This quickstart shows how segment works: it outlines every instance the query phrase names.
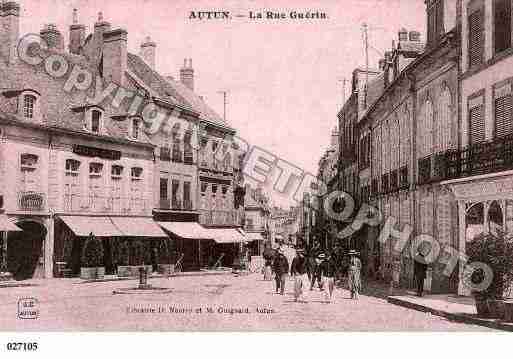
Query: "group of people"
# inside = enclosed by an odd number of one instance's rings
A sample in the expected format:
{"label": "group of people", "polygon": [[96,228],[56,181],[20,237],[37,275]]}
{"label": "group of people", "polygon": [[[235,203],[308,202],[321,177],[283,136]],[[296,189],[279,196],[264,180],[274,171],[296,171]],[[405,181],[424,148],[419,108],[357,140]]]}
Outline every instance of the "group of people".
{"label": "group of people", "polygon": [[[264,274],[264,280],[272,280],[273,273],[276,284],[276,293],[284,295],[286,282],[289,272],[294,281],[294,297],[295,301],[304,301],[304,294],[305,288],[309,287],[310,291],[313,291],[316,283],[320,291],[324,291],[325,299],[326,302],[332,302],[336,276],[340,273],[339,264],[332,254],[328,252],[313,250],[307,255],[303,249],[296,249],[296,253],[290,265],[288,260],[284,253],[283,249],[280,248],[271,255],[264,256],[265,261]],[[362,265],[357,252],[352,250],[348,252],[349,258],[349,264],[347,270],[348,285],[350,290],[352,299],[357,299],[361,290],[361,276],[360,276]]]}

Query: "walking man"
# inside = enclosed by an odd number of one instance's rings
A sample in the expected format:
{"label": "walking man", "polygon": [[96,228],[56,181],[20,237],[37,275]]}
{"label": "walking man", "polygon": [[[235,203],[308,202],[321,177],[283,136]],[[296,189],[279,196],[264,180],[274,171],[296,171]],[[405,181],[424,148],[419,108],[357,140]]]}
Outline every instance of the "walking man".
{"label": "walking man", "polygon": [[311,281],[310,290],[312,291],[314,287],[316,281],[317,281],[320,291],[323,291],[323,284],[321,276],[320,267],[320,265],[325,258],[325,254],[324,253],[320,253],[317,257],[311,258],[310,263],[311,269],[310,267],[311,275]]}
{"label": "walking man", "polygon": [[425,255],[419,250],[418,254],[417,255],[414,259],[414,275],[416,283],[417,289],[417,296],[422,297],[423,295],[424,283],[425,277],[426,279],[427,265]]}
{"label": "walking man", "polygon": [[304,255],[304,251],[301,249],[297,249],[295,258],[292,260],[291,269],[291,274],[294,278],[294,299],[297,303],[297,301],[304,301],[303,296],[304,293],[303,290],[307,283],[307,274],[306,276],[307,261]]}
{"label": "walking man", "polygon": [[334,259],[329,252],[326,257],[319,266],[319,271],[321,275],[321,280],[325,289],[325,297],[327,303],[331,302],[333,294],[334,288],[335,279],[336,265]]}
{"label": "walking man", "polygon": [[348,274],[348,282],[349,288],[351,292],[351,299],[358,299],[361,288],[361,269],[362,265],[360,260],[357,256],[358,252],[353,250],[349,251],[350,260]]}
{"label": "walking man", "polygon": [[284,295],[286,279],[289,269],[289,265],[287,260],[282,250],[279,249],[273,263],[273,269],[275,274],[276,288],[276,293],[281,293],[279,294]]}

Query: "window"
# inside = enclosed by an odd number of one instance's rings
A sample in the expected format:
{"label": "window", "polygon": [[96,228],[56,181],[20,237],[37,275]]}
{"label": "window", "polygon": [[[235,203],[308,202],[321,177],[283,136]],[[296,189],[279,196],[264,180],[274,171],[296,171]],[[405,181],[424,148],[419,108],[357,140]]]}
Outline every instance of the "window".
{"label": "window", "polygon": [[135,167],[131,168],[131,177],[132,181],[142,180],[142,175],[143,169],[139,167]]}
{"label": "window", "polygon": [[34,113],[36,102],[36,97],[33,95],[24,95],[23,98],[23,113],[24,117],[30,119],[34,118]]}
{"label": "window", "polygon": [[181,207],[181,202],[179,196],[179,181],[177,180],[172,180],[172,207],[175,209],[180,209]]}
{"label": "window", "polygon": [[185,133],[184,138],[184,163],[189,164],[193,164],[193,150],[191,141],[192,137],[192,133],[189,131]]}
{"label": "window", "polygon": [[72,159],[67,159],[65,165],[66,176],[67,175],[75,175],[75,176],[79,174],[80,161]]}
{"label": "window", "polygon": [[132,120],[131,137],[134,139],[139,139],[139,135],[141,124],[141,120],[138,118],[133,118]]}
{"label": "window", "polygon": [[214,141],[212,143],[212,151],[214,154],[217,150],[218,146],[218,142]]}
{"label": "window", "polygon": [[410,156],[410,120],[409,109],[405,106],[402,116],[402,121],[400,127],[400,137],[401,139],[400,144],[401,148],[400,155],[400,161],[402,166],[408,165],[409,160]]}
{"label": "window", "polygon": [[223,166],[225,171],[231,171],[232,169],[232,161],[230,153],[227,153],[223,161],[224,162]]}
{"label": "window", "polygon": [[212,193],[215,198],[216,192],[217,194],[218,185],[216,184],[212,184]]}
{"label": "window", "polygon": [[168,179],[166,178],[160,178],[160,199],[162,200],[166,200],[168,197]]}
{"label": "window", "polygon": [[440,97],[439,104],[439,108],[438,113],[439,113],[436,130],[437,134],[436,144],[438,152],[445,151],[452,147],[451,142],[451,127],[452,123],[451,108],[452,99],[451,98],[451,94],[447,86],[443,91]]}
{"label": "window", "polygon": [[225,196],[226,196],[228,190],[228,186],[222,186],[222,195]]}
{"label": "window", "polygon": [[512,105],[511,82],[507,82],[494,87],[494,108],[495,130],[495,137],[504,137],[509,135],[513,133]]}
{"label": "window", "polygon": [[481,142],[485,140],[485,128],[484,105],[484,95],[477,95],[469,99],[468,107],[469,139],[469,143],[472,144]]}
{"label": "window", "polygon": [[173,135],[172,160],[174,162],[182,162],[182,153],[181,148],[180,139],[177,133],[174,133]]}
{"label": "window", "polygon": [[418,132],[419,140],[419,153],[420,157],[424,157],[432,154],[433,144],[433,132],[434,112],[432,103],[429,99],[425,102],[423,110],[421,114],[419,133]]}
{"label": "window", "polygon": [[507,49],[511,47],[511,33],[512,29],[511,22],[511,0],[494,0],[494,34],[493,32],[494,39],[495,53],[497,53]]}
{"label": "window", "polygon": [[383,134],[382,132],[383,137],[382,144],[382,152],[381,152],[383,157],[382,168],[382,174],[387,174],[390,169],[390,133],[389,128],[386,124],[383,128]]}
{"label": "window", "polygon": [[183,203],[184,209],[188,210],[192,210],[191,191],[191,182],[187,181],[184,181],[183,186]]}
{"label": "window", "polygon": [[20,162],[22,171],[26,171],[35,170],[37,167],[38,160],[38,156],[33,154],[22,154],[20,157]]}
{"label": "window", "polygon": [[98,163],[90,163],[89,168],[89,175],[92,176],[100,176],[102,175],[103,165],[104,164]]}
{"label": "window", "polygon": [[94,133],[99,133],[101,128],[101,124],[102,112],[98,110],[92,110],[91,115],[91,131]]}
{"label": "window", "polygon": [[111,170],[111,178],[114,179],[119,179],[122,177],[123,167],[119,165],[112,165]]}
{"label": "window", "polygon": [[403,139],[399,137],[399,128],[397,119],[394,118],[391,122],[390,135],[391,143],[390,147],[391,155],[391,164],[390,169],[395,170],[399,168],[399,161],[400,141]]}
{"label": "window", "polygon": [[474,0],[469,3],[468,10],[468,47],[469,67],[471,67],[482,64],[484,60],[484,43],[485,39],[484,28],[484,2],[481,0]]}

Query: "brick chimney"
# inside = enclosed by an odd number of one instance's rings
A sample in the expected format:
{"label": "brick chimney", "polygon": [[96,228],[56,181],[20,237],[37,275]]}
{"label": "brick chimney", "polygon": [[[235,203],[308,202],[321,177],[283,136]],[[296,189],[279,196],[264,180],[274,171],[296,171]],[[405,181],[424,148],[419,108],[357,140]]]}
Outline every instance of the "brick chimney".
{"label": "brick chimney", "polygon": [[53,49],[64,50],[64,42],[63,37],[61,33],[58,29],[55,24],[47,24],[44,28],[40,30],[40,34],[41,38],[45,40],[48,48]]}
{"label": "brick chimney", "polygon": [[123,29],[114,29],[116,30],[108,31],[103,33],[103,77],[109,82],[111,81],[123,87],[125,80],[125,73],[127,69],[127,31]]}
{"label": "brick chimney", "polygon": [[192,59],[184,59],[184,64],[182,68],[180,70],[180,81],[192,91],[194,91],[194,71],[192,67]]}
{"label": "brick chimney", "polygon": [[141,44],[140,49],[140,55],[143,59],[151,68],[151,69],[155,70],[156,50],[156,43],[151,40],[150,36],[147,36],[144,42]]}
{"label": "brick chimney", "polygon": [[16,60],[17,54],[17,47],[19,38],[20,26],[19,20],[20,10],[20,5],[15,1],[0,2],[0,53],[1,57],[7,60],[9,64],[13,64]]}
{"label": "brick chimney", "polygon": [[73,22],[69,30],[69,49],[70,53],[75,54],[81,54],[82,50],[85,40],[85,26],[78,23],[78,13],[77,9],[73,9]]}
{"label": "brick chimney", "polygon": [[410,31],[409,34],[409,41],[416,42],[420,42],[421,38],[421,36],[420,32],[416,31]]}
{"label": "brick chimney", "polygon": [[104,39],[103,34],[111,30],[111,25],[109,22],[105,21],[104,22],[103,13],[99,11],[98,15],[98,19],[94,26],[93,40],[95,45],[96,50],[97,49],[101,49],[103,47],[103,43]]}
{"label": "brick chimney", "polygon": [[398,39],[400,42],[403,41],[408,41],[408,32],[405,28],[401,28],[398,33]]}

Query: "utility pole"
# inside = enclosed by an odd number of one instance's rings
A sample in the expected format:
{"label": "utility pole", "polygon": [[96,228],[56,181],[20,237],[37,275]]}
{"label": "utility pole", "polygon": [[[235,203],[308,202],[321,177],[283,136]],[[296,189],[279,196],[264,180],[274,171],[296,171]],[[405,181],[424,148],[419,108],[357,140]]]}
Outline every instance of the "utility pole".
{"label": "utility pole", "polygon": [[227,91],[223,90],[224,91],[218,91],[219,94],[220,92],[223,96],[223,119],[226,123],[226,119],[227,101]]}

